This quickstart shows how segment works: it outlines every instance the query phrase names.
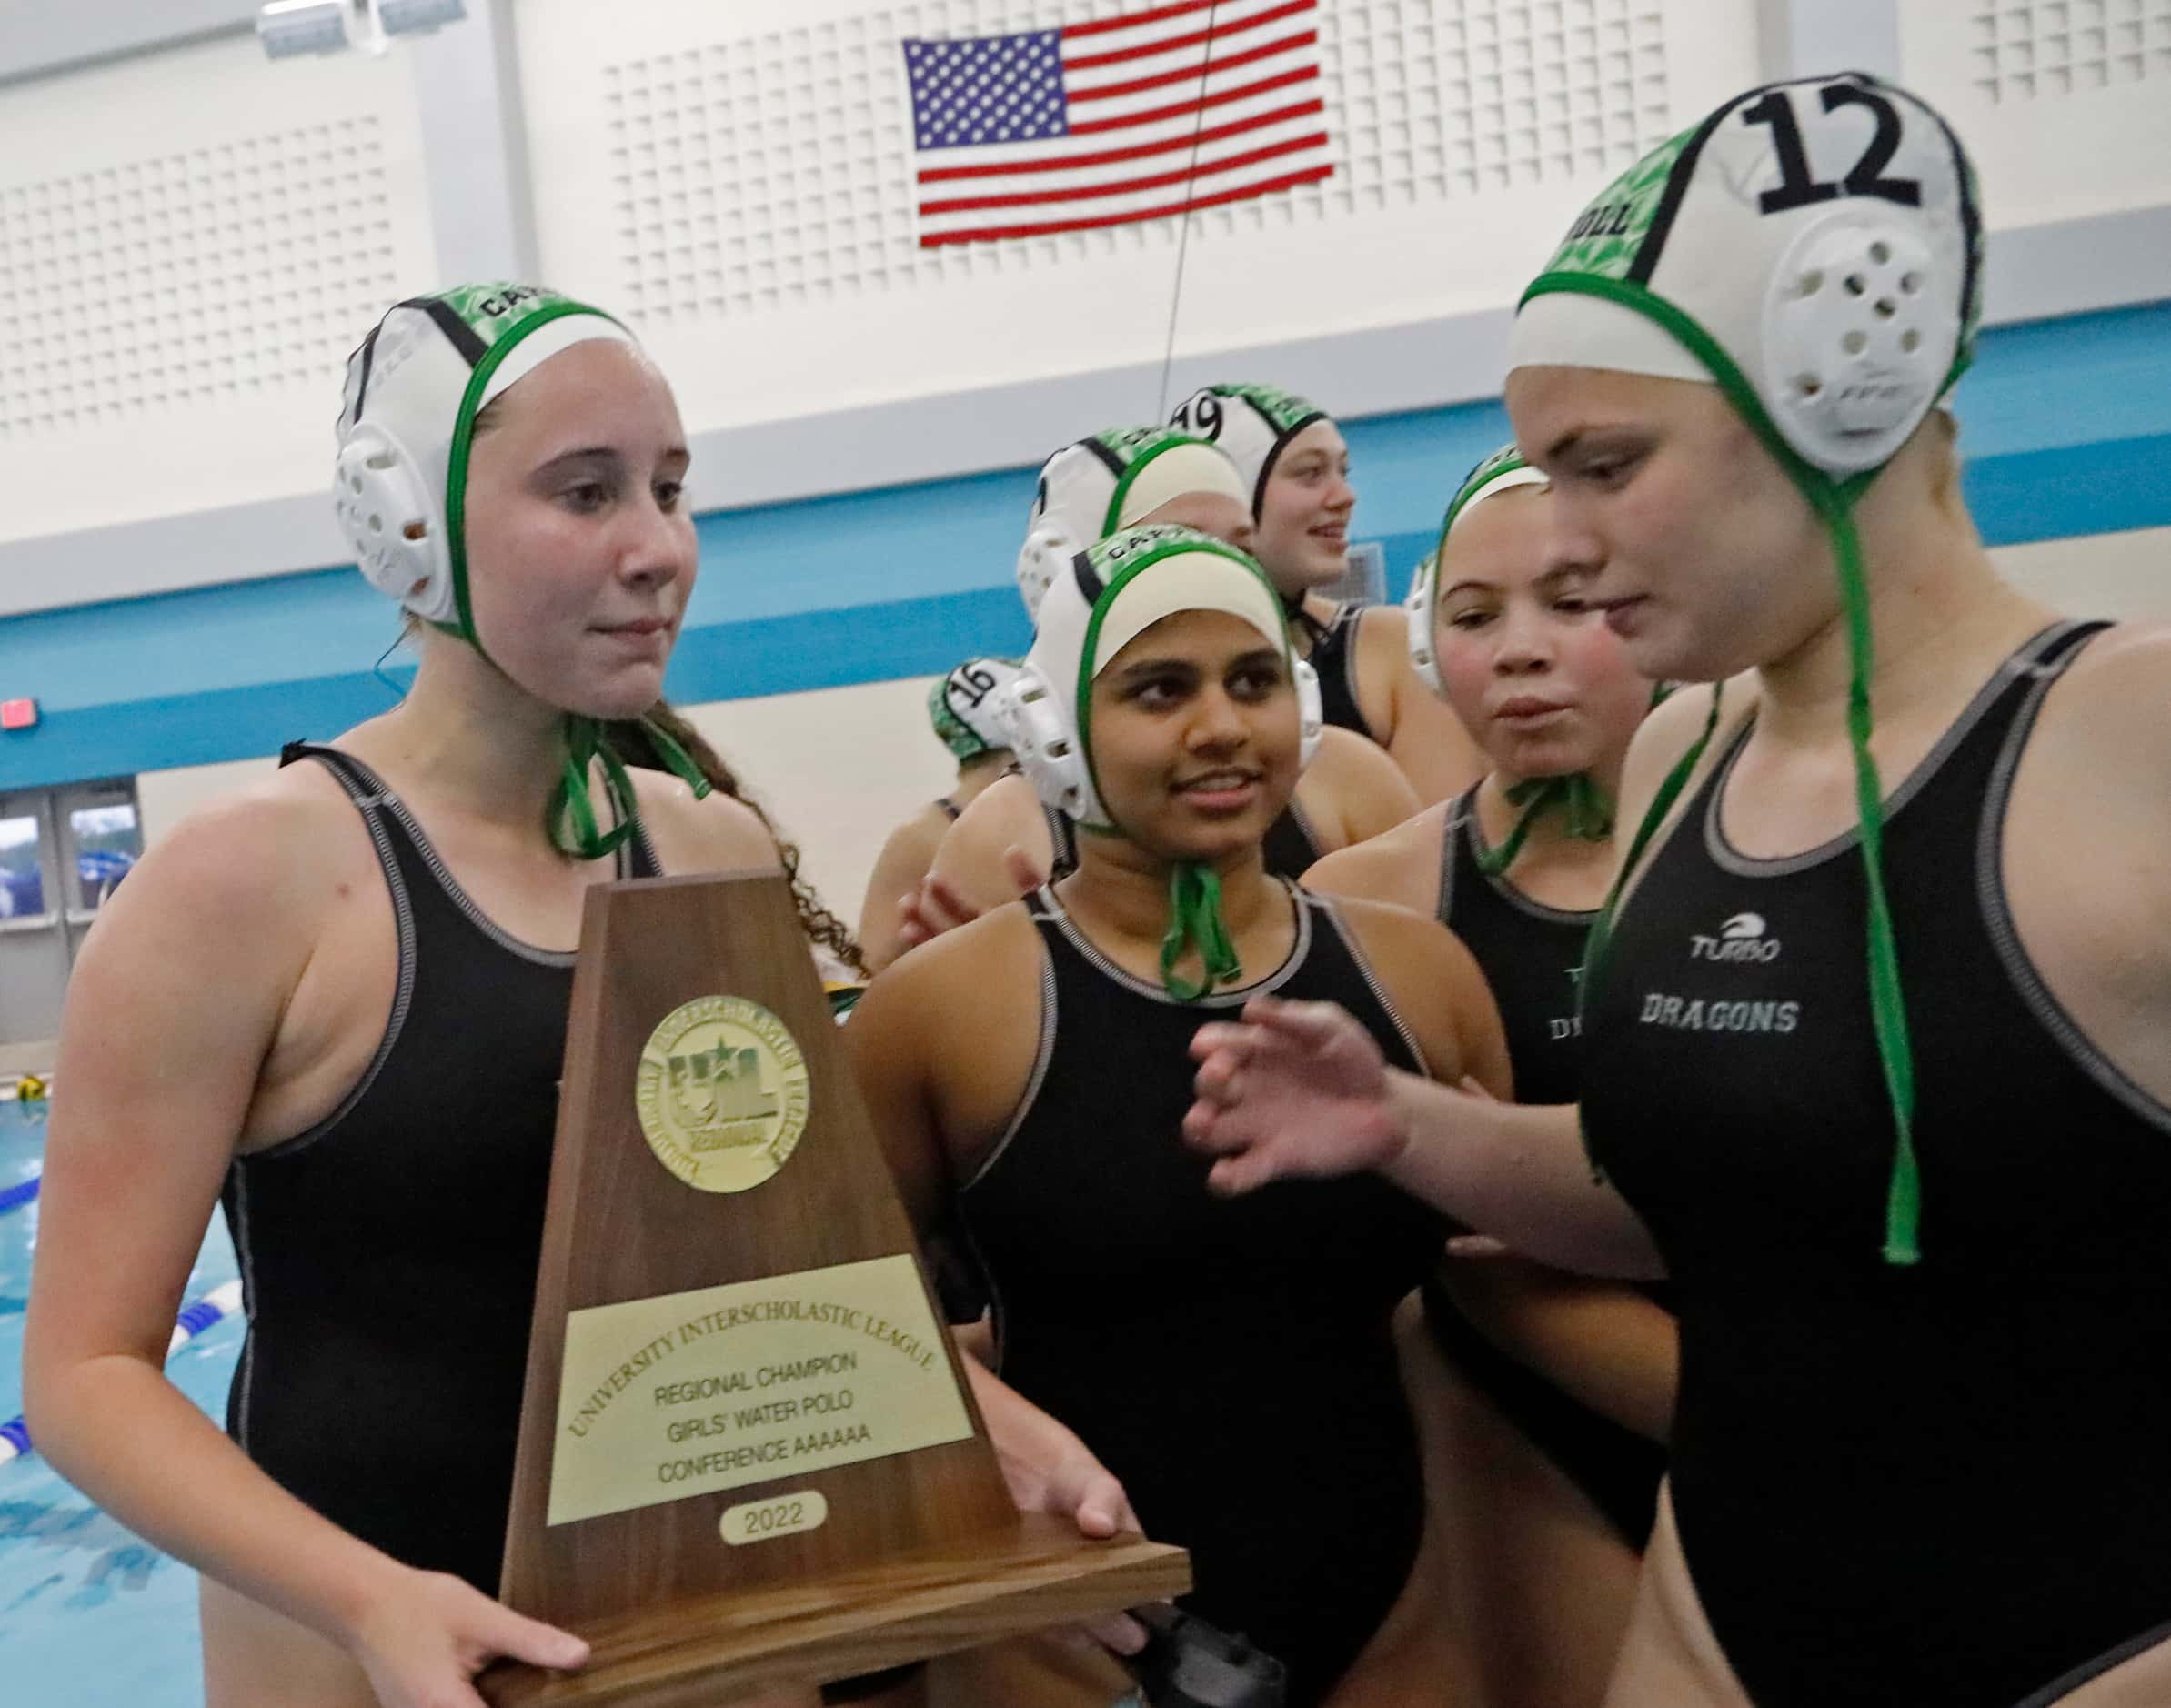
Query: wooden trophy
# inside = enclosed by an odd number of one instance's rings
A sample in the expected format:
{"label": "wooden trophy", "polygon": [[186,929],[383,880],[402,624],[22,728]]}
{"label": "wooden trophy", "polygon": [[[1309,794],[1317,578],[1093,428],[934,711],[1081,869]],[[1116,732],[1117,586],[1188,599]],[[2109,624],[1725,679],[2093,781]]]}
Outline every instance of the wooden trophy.
{"label": "wooden trophy", "polygon": [[809,958],[781,872],[602,884],[588,891],[574,989],[502,1585],[507,1604],[588,1638],[593,1658],[578,1674],[499,1663],[478,1683],[498,1708],[563,1703],[705,1708],[783,1683],[828,1682],[1181,1593],[1191,1583],[1187,1555],[1132,1534],[1089,1542],[1068,1517],[1020,1514],[1004,1485]]}

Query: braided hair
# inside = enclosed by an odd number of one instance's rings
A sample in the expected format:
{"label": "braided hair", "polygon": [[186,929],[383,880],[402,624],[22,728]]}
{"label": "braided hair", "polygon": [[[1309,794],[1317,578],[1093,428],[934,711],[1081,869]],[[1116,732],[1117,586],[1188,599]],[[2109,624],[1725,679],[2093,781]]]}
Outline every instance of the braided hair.
{"label": "braided hair", "polygon": [[[683,715],[665,701],[658,701],[645,717],[680,746],[718,791],[729,797],[751,810],[769,832],[789,884],[801,928],[808,939],[863,978],[870,976],[859,944],[845,923],[826,907],[810,881],[800,874],[800,849],[782,836],[761,806],[748,795],[733,769]],[[639,721],[618,721],[608,726],[608,741],[623,763],[655,769],[668,769]]]}

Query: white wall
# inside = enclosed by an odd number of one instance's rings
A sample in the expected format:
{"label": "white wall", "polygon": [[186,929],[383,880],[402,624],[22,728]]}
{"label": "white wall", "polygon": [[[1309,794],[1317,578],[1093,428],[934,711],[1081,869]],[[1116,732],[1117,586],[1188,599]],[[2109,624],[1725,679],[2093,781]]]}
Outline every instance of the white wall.
{"label": "white wall", "polygon": [[2157,0],[2055,0],[2046,4],[2015,4],[2013,0],[1899,0],[1902,74],[1906,83],[1938,108],[1966,145],[1981,179],[1985,225],[1992,230],[2161,203],[2167,197],[2166,162],[2171,160],[2171,9]]}
{"label": "white wall", "polygon": [[329,468],[340,375],[349,350],[389,302],[437,282],[418,112],[407,58],[349,55],[271,64],[246,34],[70,71],[0,88],[0,442],[8,502],[0,506],[0,542],[322,491]]}
{"label": "white wall", "polygon": [[200,807],[272,773],[276,768],[276,758],[267,757],[224,763],[140,773],[136,779],[140,820],[146,847]]}
{"label": "white wall", "polygon": [[2171,621],[2171,527],[2157,527],[1995,548],[1990,555],[2005,578],[2043,602],[2077,616]]}

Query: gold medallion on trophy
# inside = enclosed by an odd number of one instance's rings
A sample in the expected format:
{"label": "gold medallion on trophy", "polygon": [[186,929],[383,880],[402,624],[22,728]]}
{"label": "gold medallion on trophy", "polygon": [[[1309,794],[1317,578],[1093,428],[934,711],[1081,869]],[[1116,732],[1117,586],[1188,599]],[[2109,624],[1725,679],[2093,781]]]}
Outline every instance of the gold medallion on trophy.
{"label": "gold medallion on trophy", "polygon": [[708,1192],[744,1192],[772,1178],[789,1158],[806,1127],[810,1105],[809,1073],[801,1048],[780,1020],[768,1009],[743,998],[711,995],[675,1008],[655,1029],[640,1056],[636,1098],[641,1129],[656,1158],[679,1181]]}

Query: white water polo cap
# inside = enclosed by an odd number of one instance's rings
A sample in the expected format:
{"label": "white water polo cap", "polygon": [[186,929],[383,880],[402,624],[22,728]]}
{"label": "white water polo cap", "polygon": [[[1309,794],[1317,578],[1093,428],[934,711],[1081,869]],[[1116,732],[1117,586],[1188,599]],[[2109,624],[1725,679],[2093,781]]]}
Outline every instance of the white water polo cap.
{"label": "white water polo cap", "polygon": [[1843,480],[1881,467],[1943,397],[1971,360],[1980,306],[1981,222],[1975,177],[1963,148],[1941,117],[1914,95],[1861,74],[1769,85],[1735,99],[1639,162],[1588,206],[1523,299],[1511,342],[1510,367],[1560,364],[1715,381],[1793,473],[1792,457],[1827,477]]}
{"label": "white water polo cap", "polygon": [[1137,427],[1105,430],[1065,447],[1043,465],[1025,542],[1017,563],[1017,582],[1029,613],[1035,616],[1047,587],[1082,549],[1123,528],[1136,525],[1165,503],[1199,492],[1226,496],[1249,510],[1251,498],[1228,455],[1201,437],[1168,427]]}
{"label": "white water polo cap", "polygon": [[1446,554],[1449,538],[1463,517],[1486,498],[1527,487],[1547,487],[1548,477],[1525,463],[1513,443],[1490,454],[1473,467],[1458,488],[1446,511],[1437,546],[1418,566],[1405,606],[1409,653],[1415,673],[1437,694],[1445,695],[1444,684],[1439,673],[1434,625],[1439,591],[1439,567]]}
{"label": "white water polo cap", "polygon": [[934,732],[960,764],[1008,749],[1010,737],[997,716],[1006,692],[1016,680],[1020,668],[1018,660],[990,657],[965,660],[934,683],[928,695],[928,709]]}
{"label": "white water polo cap", "polygon": [[1224,384],[1206,387],[1181,404],[1171,416],[1171,426],[1217,445],[1232,461],[1243,483],[1246,501],[1255,520],[1261,514],[1265,487],[1281,455],[1293,438],[1317,421],[1331,419],[1327,412],[1307,398],[1268,386],[1254,384]]}
{"label": "white water polo cap", "polygon": [[1161,525],[1125,529],[1076,555],[1042,601],[1035,641],[1000,714],[1019,762],[1043,801],[1087,829],[1117,832],[1098,793],[1092,763],[1090,712],[1092,683],[1124,646],[1164,617],[1198,609],[1224,611],[1250,624],[1282,654],[1296,686],[1302,730],[1300,758],[1307,765],[1318,748],[1322,722],[1316,674],[1293,653],[1279,597],[1257,563],[1238,548],[1189,527]]}
{"label": "white water polo cap", "polygon": [[464,497],[475,417],[488,403],[548,358],[577,343],[601,338],[633,344],[632,335],[600,310],[536,286],[497,282],[465,286],[401,302],[389,309],[348,360],[339,419],[334,487],[337,518],[367,579],[417,616],[456,631],[482,651],[468,599]]}
{"label": "white water polo cap", "polygon": [[[1846,711],[1867,888],[1865,929],[1872,1021],[1896,1134],[1885,1203],[1884,1259],[1901,1266],[1920,1261],[1921,1177],[1913,1141],[1914,1061],[1892,913],[1883,878],[1884,790],[1872,749],[1870,600],[1854,504],[1970,364],[1980,317],[1982,235],[1975,178],[1962,146],[1941,117],[1915,96],[1858,73],[1770,85],[1736,98],[1639,162],[1586,209],[1522,301],[1511,342],[1511,367],[1553,364],[1714,381],[1824,522],[1836,570],[1851,664]],[[1715,688],[1703,734],[1662,782],[1597,920],[1583,959],[1585,985],[1604,959],[1623,879],[1684,786],[1719,724],[1720,689]]]}

